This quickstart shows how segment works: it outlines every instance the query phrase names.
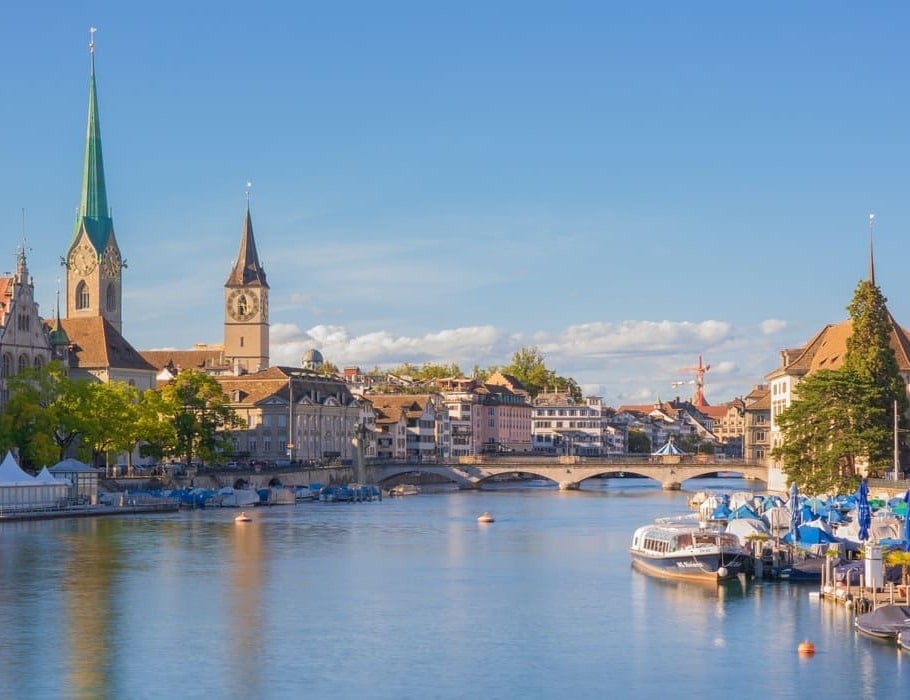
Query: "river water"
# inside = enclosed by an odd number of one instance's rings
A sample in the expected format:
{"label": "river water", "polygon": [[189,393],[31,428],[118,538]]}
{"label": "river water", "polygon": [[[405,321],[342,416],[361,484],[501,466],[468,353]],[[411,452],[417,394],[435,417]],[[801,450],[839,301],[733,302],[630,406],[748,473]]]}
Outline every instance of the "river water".
{"label": "river water", "polygon": [[[634,528],[658,516],[684,512],[693,489],[745,487],[738,479],[690,481],[691,491],[666,492],[644,478],[595,481],[576,493],[531,487],[428,494],[361,504],[314,503],[253,509],[251,523],[236,524],[234,509],[214,509],[142,516],[0,523],[0,698],[483,698],[489,700],[524,698],[860,698],[905,696],[910,686],[910,656],[894,646],[856,635],[848,610],[809,598],[814,587],[783,583],[729,584],[719,587],[656,581],[631,569],[626,550]],[[812,640],[818,652],[809,659],[796,654],[800,641]],[[482,511],[492,512],[497,522],[483,526],[475,520]]]}

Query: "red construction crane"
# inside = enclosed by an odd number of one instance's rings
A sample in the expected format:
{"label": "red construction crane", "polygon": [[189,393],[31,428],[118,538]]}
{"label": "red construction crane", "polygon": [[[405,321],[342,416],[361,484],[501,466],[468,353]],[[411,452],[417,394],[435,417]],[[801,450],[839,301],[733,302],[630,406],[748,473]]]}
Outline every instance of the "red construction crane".
{"label": "red construction crane", "polygon": [[[694,372],[696,375],[694,382],[689,382],[695,384],[695,391],[691,400],[694,406],[700,407],[709,405],[704,396],[703,390],[704,386],[704,375],[712,366],[703,364],[702,357],[700,354],[698,360],[698,365],[694,367],[689,367],[679,368],[677,372]],[[674,383],[675,386],[680,383]]]}

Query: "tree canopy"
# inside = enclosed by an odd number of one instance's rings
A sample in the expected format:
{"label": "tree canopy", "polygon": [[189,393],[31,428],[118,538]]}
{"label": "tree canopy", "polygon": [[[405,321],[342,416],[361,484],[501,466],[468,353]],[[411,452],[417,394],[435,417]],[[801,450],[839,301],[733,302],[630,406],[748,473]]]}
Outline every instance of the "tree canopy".
{"label": "tree canopy", "polygon": [[784,437],[784,443],[772,451],[772,457],[781,459],[789,479],[802,487],[819,493],[851,491],[856,488],[862,466],[871,472],[886,470],[893,465],[893,430],[895,401],[901,422],[907,406],[906,390],[890,340],[894,323],[886,307],[886,301],[872,279],[859,282],[848,309],[852,323],[843,365],[837,369],[816,371],[809,374],[797,385],[794,401],[776,418]]}
{"label": "tree canopy", "polygon": [[543,353],[535,346],[530,347],[523,347],[514,353],[511,364],[501,368],[500,371],[513,376],[521,382],[528,391],[532,398],[547,390],[569,393],[577,402],[583,400],[581,389],[574,379],[561,377],[547,367]]}

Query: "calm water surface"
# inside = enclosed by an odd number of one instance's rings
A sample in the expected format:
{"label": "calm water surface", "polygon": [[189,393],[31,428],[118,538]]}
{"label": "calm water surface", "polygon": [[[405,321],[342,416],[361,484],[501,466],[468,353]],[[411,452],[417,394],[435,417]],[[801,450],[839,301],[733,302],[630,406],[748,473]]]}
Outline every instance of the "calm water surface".
{"label": "calm water surface", "polygon": [[[215,509],[164,515],[0,524],[0,698],[485,698],[625,698],[730,697],[739,698],[897,698],[910,691],[910,657],[893,646],[855,635],[847,610],[810,600],[811,587],[772,583],[716,587],[662,582],[632,571],[626,551],[633,529],[659,515],[684,512],[690,491],[664,492],[646,479],[605,480],[576,493],[537,488],[431,494],[364,504],[314,504],[255,509],[253,523],[234,524],[235,510]],[[742,481],[728,480],[686,482],[695,490],[707,487],[742,488]],[[797,656],[798,643],[812,639],[818,652],[809,660]],[[484,510],[496,515],[496,523],[482,526],[475,519]]]}

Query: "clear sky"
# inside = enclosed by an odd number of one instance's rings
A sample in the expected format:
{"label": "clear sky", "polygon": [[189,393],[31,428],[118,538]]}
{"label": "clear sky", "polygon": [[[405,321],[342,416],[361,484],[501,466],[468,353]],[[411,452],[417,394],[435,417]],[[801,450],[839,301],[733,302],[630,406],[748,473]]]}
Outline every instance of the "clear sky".
{"label": "clear sky", "polygon": [[0,191],[0,270],[13,268],[25,218],[29,263],[43,315],[50,317],[78,203],[88,100],[89,26],[95,26],[97,81],[108,195],[124,259],[124,335],[137,349],[181,348],[222,339],[223,287],[239,242],[248,180],[257,245],[271,286],[272,364],[298,364],[303,351],[316,347],[334,364],[362,366],[456,362],[463,370],[507,363],[518,348],[537,345],[550,368],[614,405],[687,395],[688,387],[671,387],[704,355],[707,400],[715,404],[746,393],[777,365],[779,349],[802,345],[824,325],[842,320],[857,283],[868,274],[869,213],[875,211],[876,277],[898,322],[910,326],[910,282],[905,255],[910,223],[910,50],[910,6],[898,2],[638,3],[584,2],[229,2],[74,2],[15,3],[4,10]]}

